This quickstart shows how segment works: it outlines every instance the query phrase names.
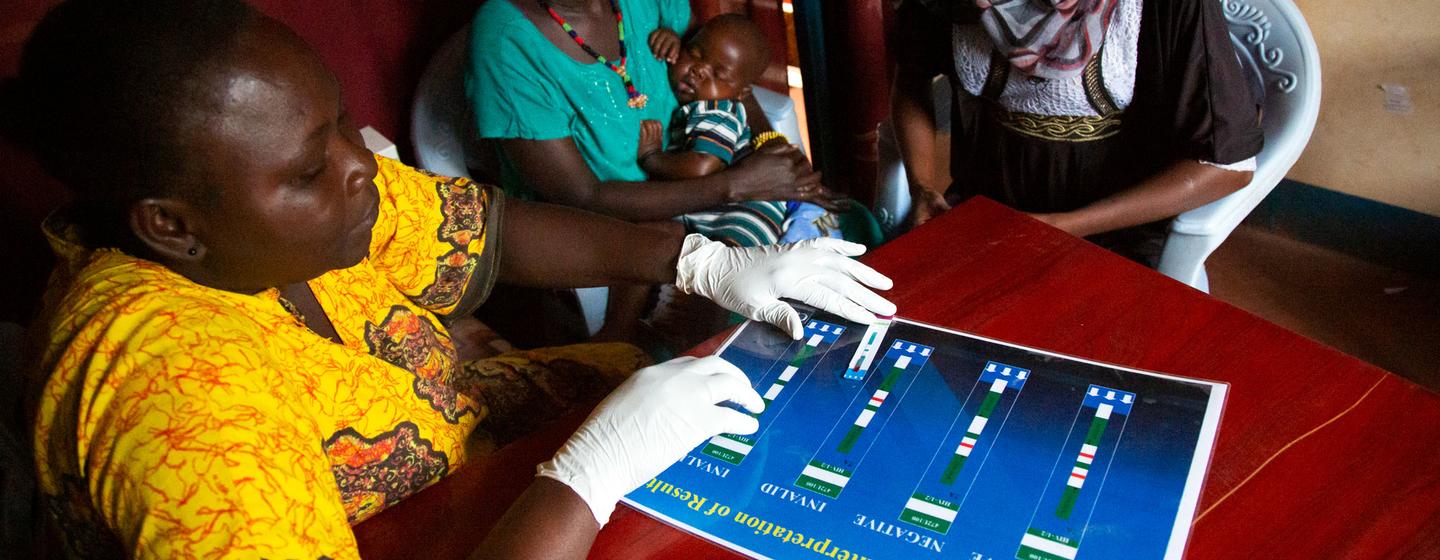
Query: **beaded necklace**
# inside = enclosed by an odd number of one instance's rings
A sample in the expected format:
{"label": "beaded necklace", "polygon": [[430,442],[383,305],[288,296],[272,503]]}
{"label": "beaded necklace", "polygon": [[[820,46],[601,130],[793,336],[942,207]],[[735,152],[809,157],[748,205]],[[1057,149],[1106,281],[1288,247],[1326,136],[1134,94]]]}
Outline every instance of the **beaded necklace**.
{"label": "beaded necklace", "polygon": [[589,46],[568,22],[554,10],[546,0],[537,0],[540,6],[546,10],[554,21],[558,23],[567,34],[587,53],[599,62],[604,64],[621,77],[629,98],[627,104],[632,108],[638,109],[644,107],[648,101],[648,97],[638,91],[626,69],[626,47],[622,13],[616,0],[609,0],[616,19],[619,49],[619,61],[618,65],[608,59]]}

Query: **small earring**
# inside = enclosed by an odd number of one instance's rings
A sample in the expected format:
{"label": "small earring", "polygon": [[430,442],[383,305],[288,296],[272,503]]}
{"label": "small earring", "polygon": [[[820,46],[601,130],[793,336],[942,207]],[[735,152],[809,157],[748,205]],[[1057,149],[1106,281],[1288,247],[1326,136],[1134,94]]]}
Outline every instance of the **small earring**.
{"label": "small earring", "polygon": [[192,247],[188,249],[187,254],[190,256],[195,256],[199,253],[196,247]]}

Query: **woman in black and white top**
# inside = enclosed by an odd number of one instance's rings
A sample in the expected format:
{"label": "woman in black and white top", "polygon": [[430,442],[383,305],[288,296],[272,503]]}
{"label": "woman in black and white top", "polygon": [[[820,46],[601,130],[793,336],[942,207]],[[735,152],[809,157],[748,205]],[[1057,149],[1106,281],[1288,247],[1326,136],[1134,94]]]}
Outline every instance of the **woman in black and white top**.
{"label": "woman in black and white top", "polygon": [[[905,0],[898,11],[897,72],[891,110],[914,197],[913,218],[918,224],[948,208],[948,202],[979,194],[992,198],[1152,267],[1159,256],[1168,219],[1236,191],[1249,182],[1262,141],[1257,89],[1244,74],[1230,42],[1219,0]],[[930,82],[939,74],[947,77],[955,93],[951,127],[951,184],[928,184],[937,158]]]}

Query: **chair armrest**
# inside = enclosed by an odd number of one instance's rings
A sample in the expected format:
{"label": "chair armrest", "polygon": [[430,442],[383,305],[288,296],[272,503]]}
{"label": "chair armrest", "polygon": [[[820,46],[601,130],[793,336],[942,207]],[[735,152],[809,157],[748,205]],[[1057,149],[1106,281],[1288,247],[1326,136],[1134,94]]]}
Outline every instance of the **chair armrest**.
{"label": "chair armrest", "polygon": [[1173,233],[1188,235],[1227,235],[1283,178],[1298,159],[1308,142],[1318,117],[1321,94],[1321,77],[1318,50],[1308,26],[1296,5],[1291,0],[1251,0],[1247,2],[1226,2],[1226,15],[1237,49],[1271,85],[1268,93],[1266,122],[1265,147],[1258,156],[1258,167],[1249,185],[1222,199],[1184,213],[1175,219],[1171,227]]}
{"label": "chair armrest", "polygon": [[1283,177],[1283,173],[1277,177],[1262,176],[1262,171],[1279,171],[1272,168],[1267,170],[1257,170],[1250,183],[1239,190],[1218,200],[1183,213],[1176,217],[1171,226],[1172,232],[1181,234],[1202,236],[1211,235],[1227,235],[1231,229],[1262,201]]}

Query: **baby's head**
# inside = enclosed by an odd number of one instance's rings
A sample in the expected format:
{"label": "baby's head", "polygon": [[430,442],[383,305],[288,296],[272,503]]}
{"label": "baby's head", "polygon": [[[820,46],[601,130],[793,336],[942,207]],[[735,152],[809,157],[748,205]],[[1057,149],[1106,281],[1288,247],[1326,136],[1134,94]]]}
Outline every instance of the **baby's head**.
{"label": "baby's head", "polygon": [[765,37],[754,23],[737,14],[726,14],[710,19],[680,51],[675,62],[670,66],[669,75],[671,86],[681,104],[699,100],[736,99],[750,93],[752,82],[758,78],[769,63],[769,49]]}

